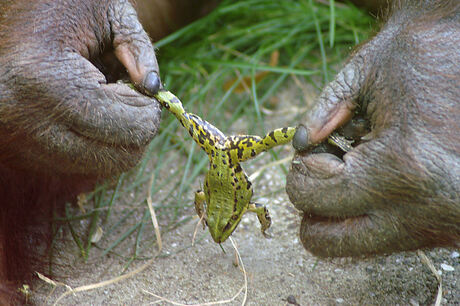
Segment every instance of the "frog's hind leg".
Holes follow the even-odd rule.
[[[256,213],[259,221],[261,225],[261,231],[263,235],[267,238],[271,238],[269,234],[265,232],[271,225],[271,218],[268,209],[264,206],[260,204],[250,202],[252,203],[249,203],[248,211]]]
[[[199,219],[203,219],[203,230],[205,227],[206,223],[206,219],[204,206],[205,200],[205,193],[201,190],[199,190],[195,192],[195,195],[194,204],[197,215],[201,218]]]
[[[256,151],[256,155],[260,153],[268,150],[276,146],[285,144],[291,141],[295,133],[296,129],[295,127],[285,127],[283,128],[276,129],[270,132],[257,143],[254,146]]]
[[[262,152],[266,151],[276,146],[280,145],[285,144],[292,140],[296,130],[296,128],[292,127],[287,127],[283,128],[275,129],[262,138],[258,136],[245,135],[229,136],[227,138],[227,145],[230,150],[232,158],[237,160],[240,162],[247,160],[256,156]]]

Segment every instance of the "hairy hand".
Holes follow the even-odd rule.
[[[153,46],[138,20],[136,13],[128,0],[95,1],[44,1],[6,1],[0,5],[0,161],[14,167],[40,171],[97,176],[109,176],[128,169],[136,164],[141,157],[146,146],[156,134],[160,119],[160,108],[158,103],[123,84],[113,83],[127,72],[130,79],[140,91],[157,92],[160,86],[159,72]]]
[[[457,49],[460,43],[459,4],[452,2],[450,7],[428,0],[421,4],[416,1],[403,3],[403,7],[397,8],[379,34],[357,51],[332,82],[325,87],[316,105],[307,116],[304,126],[300,126],[293,142],[297,152],[287,179],[287,191],[292,202],[304,214],[300,234],[304,247],[316,255],[326,257],[371,255],[436,246],[454,246],[460,242],[460,124],[459,96],[460,54]],[[354,148],[346,153],[331,149],[324,141],[334,129],[354,140]]]

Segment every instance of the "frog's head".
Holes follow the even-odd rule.
[[[243,214],[244,213],[240,213],[234,212],[227,217],[223,217],[215,215],[208,216],[207,221],[206,221],[210,232],[213,239],[216,243],[221,243],[225,241],[233,232],[239,223]]]
[[[164,107],[174,114],[181,114],[185,112],[185,111],[180,100],[170,92],[165,90],[160,90],[155,96]]]

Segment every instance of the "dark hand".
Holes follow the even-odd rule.
[[[460,238],[460,124],[458,99],[460,93],[458,84],[460,53],[455,51],[460,43],[460,32],[457,24],[449,19],[427,26],[412,25],[402,29],[398,19],[407,20],[409,12],[399,11],[376,37],[360,49],[331,83],[325,87],[316,105],[307,116],[304,127],[300,127],[292,143],[297,150],[287,181],[287,191],[291,201],[303,214],[300,234],[304,247],[316,255],[328,257],[369,255],[436,246],[458,245]],[[355,148],[344,155],[322,143],[330,133],[348,122],[340,131],[355,138]]]
[[[126,70],[130,79],[140,91],[153,93],[159,90],[160,84],[158,67],[153,47],[137,18],[136,12],[128,0],[95,1],[69,1],[17,1],[0,5],[0,160],[16,167],[54,172],[98,176],[107,176],[126,170],[135,165],[142,155],[146,146],[156,134],[160,119],[160,108],[158,102],[131,89],[127,85],[114,83]]]

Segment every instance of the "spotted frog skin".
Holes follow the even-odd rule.
[[[294,135],[296,129],[292,127],[277,129],[271,132],[264,137],[246,135],[226,136],[218,129],[198,116],[185,111],[180,100],[168,91],[161,91],[154,96],[164,107],[174,114],[184,128],[186,128],[192,137],[207,154],[210,161],[209,170],[206,174],[203,190],[197,191],[195,195],[195,208],[198,215],[204,218],[213,239],[217,243],[222,243],[231,235],[246,212],[255,212],[261,225],[261,230],[265,237],[265,231],[271,226],[271,219],[265,206],[251,202],[253,193],[252,184],[239,163],[254,157],[260,153],[276,146],[288,143]]]

